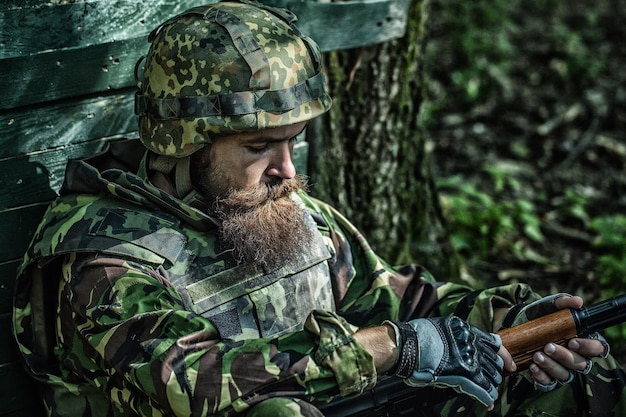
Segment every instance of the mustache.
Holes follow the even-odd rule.
[[[307,246],[313,237],[305,222],[305,209],[299,206],[289,195],[306,187],[306,182],[302,176],[272,184],[263,184],[245,190],[231,192],[228,197],[222,199],[217,215],[222,219],[220,234],[226,248],[230,248],[234,259],[240,263],[248,262],[269,270],[273,270],[291,259],[295,259]]]
[[[239,212],[252,210],[262,205],[270,204],[289,197],[293,193],[303,190],[308,191],[308,179],[303,175],[298,175],[290,179],[285,179],[273,184],[260,184],[247,189],[232,191],[225,197],[219,199],[217,203],[218,210],[225,213]]]

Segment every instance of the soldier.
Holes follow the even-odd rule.
[[[622,375],[602,339],[578,338],[565,347],[548,344],[529,371],[503,380],[502,373],[516,370],[511,356],[494,333],[500,327],[519,323],[557,309],[581,307],[582,299],[563,295],[541,298],[523,283],[479,291],[455,284],[436,281],[417,264],[393,269],[372,251],[361,234],[333,208],[308,196],[291,160],[294,142],[309,121],[330,109],[318,45],[297,30],[291,12],[248,2],[226,2],[192,9],[163,23],[149,35],[150,47],[136,100],[140,140],[147,150],[135,168],[121,168],[133,155],[111,151],[87,161],[69,161],[61,195],[48,209],[19,271],[15,301],[14,325],[16,338],[30,373],[40,382],[46,409],[51,416],[187,416],[192,415],[321,416],[320,408],[334,396],[355,397],[372,388],[382,375],[396,375],[415,388],[416,399],[424,395],[420,387],[451,388],[461,395],[437,407],[443,415],[518,415],[609,415],[610,410],[621,410]]]

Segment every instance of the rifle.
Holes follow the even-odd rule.
[[[626,293],[580,309],[564,309],[498,332],[504,346],[508,349],[517,365],[517,372],[527,369],[532,361],[532,355],[550,342],[565,345],[571,338],[582,337],[626,321]],[[409,387],[398,377],[383,377],[372,390],[365,392],[354,398],[338,398],[323,406],[318,405],[325,417],[351,417],[432,416],[433,405],[450,399],[458,394],[450,389],[420,388]]]
[[[519,371],[526,369],[532,362],[532,357],[534,353],[540,350],[549,342],[564,345],[572,338],[579,336],[583,337],[612,326],[626,321],[626,293],[581,309],[565,309],[498,332],[502,340],[503,345],[508,349],[517,365]]]

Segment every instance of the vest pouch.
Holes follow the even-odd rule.
[[[178,223],[175,219],[143,211],[137,211],[120,208],[112,209],[105,208],[98,211],[98,216],[89,231],[90,236],[110,239],[113,243],[99,249],[105,253],[126,256],[130,256],[136,259],[140,259],[159,266],[165,259],[171,263],[176,262],[187,242],[187,238],[174,227]]]
[[[250,338],[271,337],[302,329],[305,320],[312,310],[317,309],[335,311],[329,268],[326,261],[330,258],[330,254],[320,234],[316,232],[314,241],[308,251],[278,270],[268,273],[246,265],[241,265],[218,273],[188,285],[185,289],[193,305],[194,311],[211,320],[218,329],[221,337],[239,340]]]

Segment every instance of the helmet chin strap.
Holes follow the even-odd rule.
[[[169,156],[159,155],[151,152],[149,159],[149,170],[163,174],[163,176],[167,181],[174,193],[174,197],[178,198],[184,202],[194,207],[198,208],[206,206],[204,200],[201,196],[195,189],[191,180],[190,164],[191,158],[188,156],[181,158],[177,158]]]
[[[174,208],[187,222],[203,230],[221,225],[221,220],[209,214],[206,200],[195,189],[191,181],[190,158],[178,158],[160,155],[148,150],[139,170],[139,176],[151,182],[151,187],[156,187],[170,196],[183,202],[188,207],[184,210],[176,203],[167,198],[159,198],[170,209]]]

